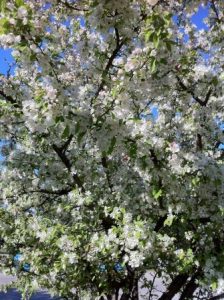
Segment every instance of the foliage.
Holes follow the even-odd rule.
[[[191,1],[101,0],[38,0],[5,1],[1,0],[0,45],[5,48],[12,48],[16,64],[15,73],[0,77],[0,110],[1,120],[0,135],[6,141],[2,150],[5,160],[1,168],[0,249],[1,268],[11,274],[16,274],[18,288],[26,295],[39,288],[44,288],[67,299],[92,299],[117,297],[122,292],[121,299],[139,299],[138,283],[148,289],[150,299],[156,299],[154,281],[146,277],[150,269],[162,279],[168,290],[159,298],[168,300],[180,293],[180,299],[192,299],[199,289],[223,288],[224,254],[222,245],[224,241],[223,214],[224,210],[223,159],[223,123],[224,113],[223,83],[224,77],[223,64],[224,2],[200,0]],[[207,7],[208,16],[205,20],[205,29],[198,30],[191,19],[201,6]]]

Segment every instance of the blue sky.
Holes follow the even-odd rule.
[[[9,68],[9,65],[13,63],[14,62],[13,58],[11,54],[12,50],[6,49],[8,50],[2,49],[0,47],[0,73],[2,74],[6,74]]]
[[[208,13],[208,9],[207,7],[203,7],[201,6],[197,13],[192,16],[192,18],[191,18],[193,23],[196,24],[196,25],[199,30],[202,29],[206,29],[206,25],[203,23],[203,19],[207,17]]]

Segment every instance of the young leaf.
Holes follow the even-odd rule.
[[[115,135],[112,139],[108,150],[107,153],[108,154],[110,155],[113,151],[116,143],[116,138]]]
[[[68,138],[70,133],[70,130],[68,125],[67,124],[62,134],[62,138]]]

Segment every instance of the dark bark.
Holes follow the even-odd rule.
[[[108,162],[106,157],[104,155],[101,160],[102,164],[103,167],[105,172],[108,184],[109,187],[111,192],[113,192],[113,186],[110,176],[108,168]]]
[[[116,288],[115,295],[115,300],[118,300],[119,296],[119,292],[120,288]]]
[[[135,279],[134,282],[132,291],[131,298],[133,300],[138,300],[139,299],[138,286],[138,279]]]
[[[116,46],[114,50],[109,58],[105,68],[102,73],[102,79],[96,92],[94,97],[91,101],[91,104],[92,106],[95,100],[103,89],[107,79],[106,79],[111,68],[113,64],[114,59],[116,58],[119,53],[121,49],[124,44],[124,40],[123,42],[120,38],[120,36],[117,28],[115,28],[115,32]]]
[[[210,298],[207,300],[223,300],[224,298],[224,293],[221,294]]]
[[[2,90],[0,90],[0,96],[4,98],[5,100],[13,105],[14,105],[15,108],[21,108],[21,106],[17,101],[17,100],[12,97],[13,96],[8,95]]]
[[[135,272],[130,266],[126,265],[128,273],[128,277],[127,275],[125,282],[119,287],[122,289],[126,288],[125,293],[124,291],[121,297],[120,300],[138,300],[139,298],[138,284],[139,278]]]
[[[66,1],[58,0],[58,4],[62,4],[63,5],[69,9],[74,10],[79,12],[79,11],[83,12],[87,12],[90,10],[84,7],[78,7],[77,5],[73,5]]]
[[[154,229],[154,231],[158,232],[163,226],[164,225],[164,221],[166,220],[168,215],[167,214],[164,216],[159,218],[159,220],[158,220]]]
[[[192,297],[195,291],[198,287],[198,285],[195,281],[198,275],[199,274],[195,274],[190,280],[185,287],[183,291],[179,300],[193,299],[192,298]]]
[[[130,294],[128,293],[123,293],[120,299],[121,300],[130,300]]]
[[[72,164],[71,163],[67,156],[66,156],[64,148],[58,147],[58,146],[54,144],[53,147],[54,150],[57,154],[61,160],[62,162],[70,173],[71,173]],[[72,173],[72,176],[75,183],[80,189],[83,192],[85,192],[85,189],[82,182],[80,178],[76,173]]]
[[[197,151],[202,151],[203,149],[203,145],[202,138],[201,134],[198,133],[197,135],[196,148]]]
[[[180,290],[186,282],[188,278],[188,275],[186,274],[179,274],[181,275],[177,275],[168,287],[166,292],[162,294],[162,296],[157,300],[172,300],[173,298]]]
[[[177,75],[176,77],[179,85],[182,90],[185,91],[190,94],[195,101],[200,104],[200,105],[205,107],[207,104],[209,100],[212,93],[212,89],[211,87],[209,88],[204,100],[203,100],[197,96],[196,95],[194,91],[190,88],[186,86],[179,76]]]
[[[214,0],[212,0],[211,3],[211,7],[213,10],[216,16],[216,20],[219,24],[221,22],[220,15],[219,17],[219,12],[216,5]]]

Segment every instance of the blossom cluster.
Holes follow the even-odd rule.
[[[197,0],[183,5],[182,1],[130,0],[51,1],[18,0],[2,2],[0,20],[0,47],[12,48],[16,66],[15,71],[7,76],[0,75],[0,137],[7,141],[2,152],[5,158],[0,171],[1,206],[0,211],[0,251],[8,254],[0,257],[1,266],[6,272],[17,274],[17,287],[26,292],[41,287],[68,299],[96,299],[103,295],[114,295],[120,291],[132,297],[136,282],[150,270],[164,276],[166,285],[179,276],[186,278],[179,291],[184,291],[191,280],[205,288],[217,286],[222,289],[224,269],[223,264],[224,254],[222,245],[224,241],[223,221],[224,205],[223,125],[224,117],[223,62],[224,1]],[[202,7],[206,7],[207,14],[203,30],[198,30],[192,18]],[[16,266],[14,258],[17,253],[22,257],[20,267]],[[148,289],[152,283],[149,279],[144,285]],[[24,270],[24,264],[29,264],[29,270]]]

